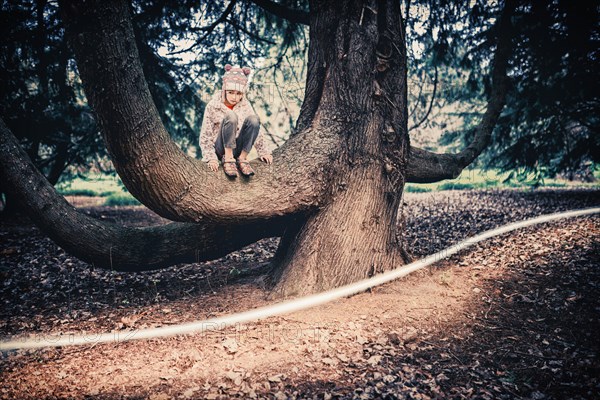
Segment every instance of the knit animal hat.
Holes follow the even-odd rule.
[[[248,81],[247,77],[250,73],[251,69],[247,67],[240,68],[236,67],[233,67],[229,64],[225,64],[225,73],[222,78],[223,82],[223,90],[236,90],[241,92],[245,92]]]

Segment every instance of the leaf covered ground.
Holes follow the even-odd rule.
[[[529,228],[494,238],[408,277],[361,294],[306,311],[238,326],[219,332],[210,330],[189,336],[4,353],[0,361],[0,398],[228,398],[232,397],[301,398],[595,398],[600,392],[600,297],[600,247],[599,238],[600,216],[575,218]],[[123,335],[145,328],[164,326],[232,313],[268,304],[262,276],[277,245],[277,239],[268,239],[212,262],[176,266],[156,272],[126,273],[99,269],[71,258],[24,219],[0,222],[1,334],[3,338],[31,335],[41,340],[61,335],[110,331]],[[517,220],[553,212],[600,205],[599,190],[556,190],[522,191],[506,190],[406,194],[399,224],[406,225],[405,241],[415,259],[430,254],[476,233]],[[143,207],[113,208],[87,205],[79,199],[73,199],[84,213],[126,225],[146,225],[165,222]]]

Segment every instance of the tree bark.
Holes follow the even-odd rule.
[[[318,55],[317,60],[322,69],[313,65],[309,70],[323,77],[320,100],[303,109],[313,114],[312,125],[314,129],[338,132],[331,155],[330,186],[325,206],[309,216],[305,222],[286,233],[278,251],[273,282],[274,296],[288,297],[320,291],[346,284],[398,266],[404,263],[398,238],[397,218],[408,154],[406,91],[406,62],[403,27],[398,2],[386,1],[369,2],[349,1],[343,5],[325,1],[311,3],[311,37],[309,53]]]

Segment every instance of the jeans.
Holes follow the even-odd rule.
[[[224,156],[225,148],[229,148],[233,149],[233,155],[237,159],[242,151],[250,152],[257,138],[260,126],[259,122],[259,118],[255,115],[248,116],[243,122],[240,132],[237,138],[236,137],[238,122],[238,118],[234,111],[228,111],[222,122],[220,132],[215,142],[215,151],[220,160]]]

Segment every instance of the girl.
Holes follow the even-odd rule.
[[[218,171],[218,160],[222,161],[224,172],[228,177],[235,178],[239,175],[237,169],[245,176],[253,176],[254,172],[247,159],[248,154],[254,145],[261,160],[268,164],[272,163],[273,157],[265,145],[262,130],[257,116],[245,96],[248,81],[247,77],[251,71],[248,67],[240,68],[234,68],[227,63],[222,80],[222,91],[218,93],[210,100],[205,109],[200,136],[200,145],[203,159],[212,171]]]

